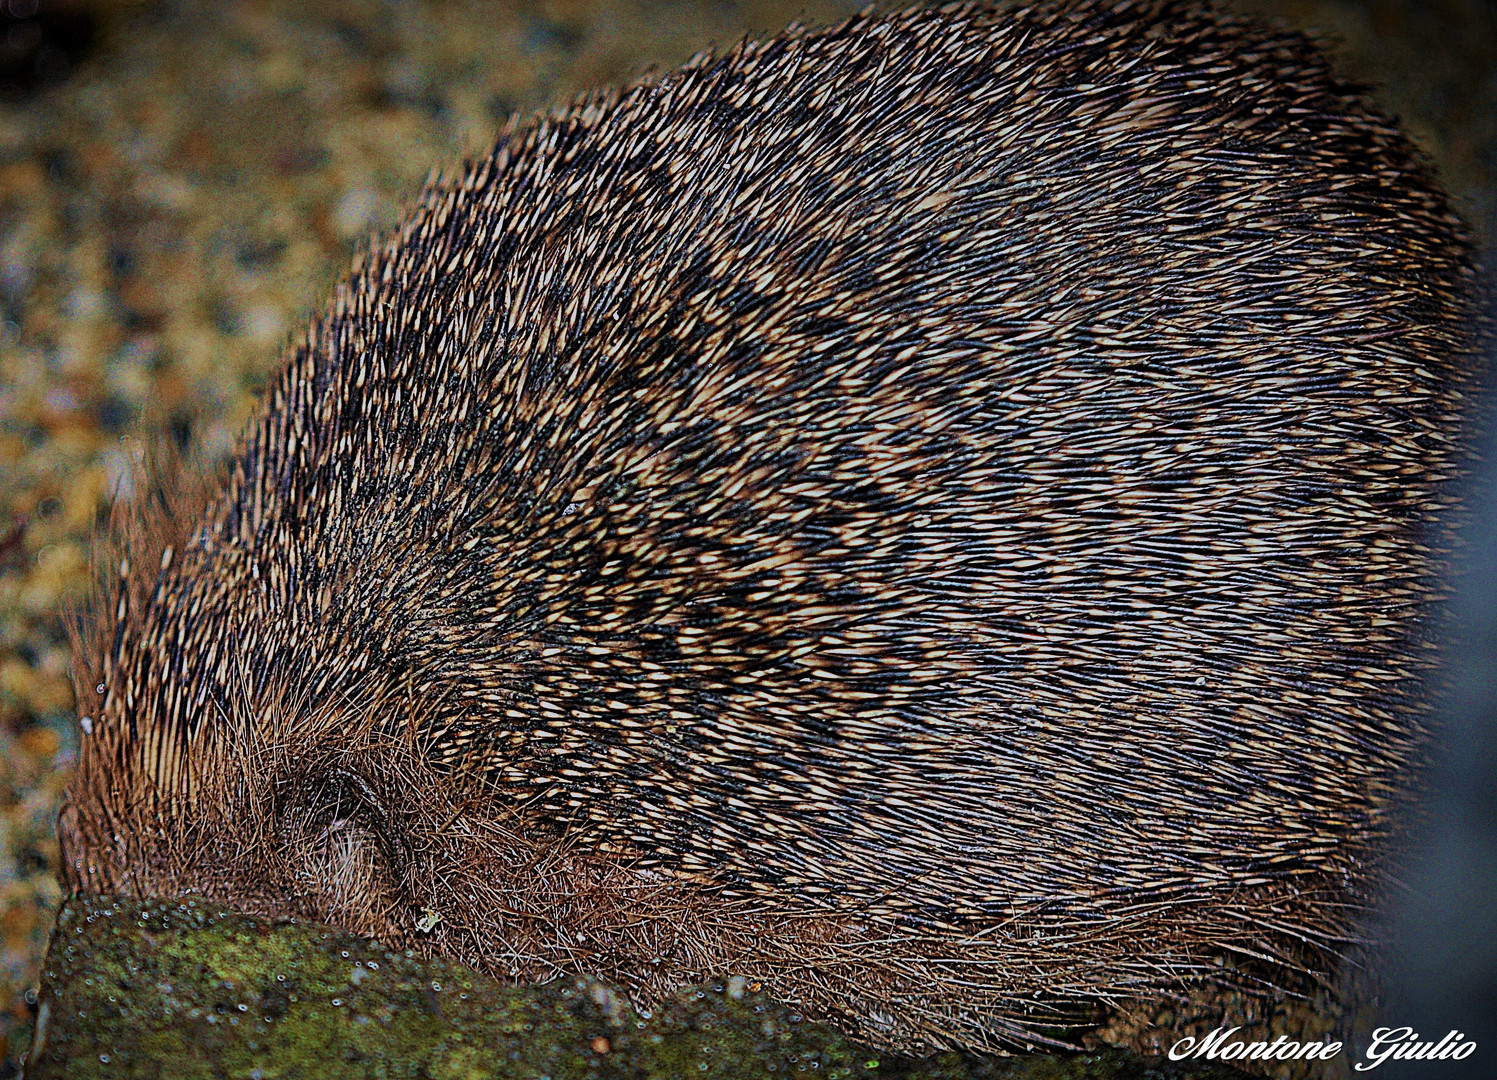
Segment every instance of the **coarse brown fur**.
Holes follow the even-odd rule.
[[[1460,226],[1404,139],[1333,77],[1306,41],[1163,0],[994,12],[981,6],[862,17],[831,31],[795,30],[511,128],[494,155],[427,189],[397,230],[362,257],[289,361],[221,480],[174,480],[166,497],[122,511],[123,545],[76,659],[86,734],[62,827],[71,886],[165,895],[193,889],[253,910],[315,917],[523,978],[587,969],[647,999],[712,973],[741,972],[884,1043],[981,1045],[1022,1035],[1066,1001],[1154,993],[1231,952],[1290,970],[1323,967],[1375,889],[1391,809],[1417,761],[1436,570],[1431,525],[1461,458],[1458,420],[1472,365],[1472,271]]]

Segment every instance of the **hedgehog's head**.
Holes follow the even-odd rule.
[[[332,656],[315,672],[287,667],[286,652],[269,647],[240,555],[200,534],[166,543],[152,541],[176,515],[159,509],[150,530],[124,526],[95,601],[73,644],[82,733],[79,760],[59,823],[65,884],[76,891],[169,898],[198,894],[252,914],[313,920],[368,934],[394,946],[456,956],[495,975],[534,979],[587,969],[647,992],[701,979],[735,955],[772,955],[761,934],[777,904],[755,897],[726,898],[618,852],[585,850],[521,799],[497,788],[489,772],[451,767],[431,747],[431,702],[385,667]],[[814,941],[834,937],[836,926],[781,910],[777,916]],[[348,673],[335,692],[323,672]],[[641,971],[639,956],[656,958]]]
[[[390,730],[401,705],[375,695],[329,703],[257,697],[244,686],[229,695],[227,707],[189,733],[171,710],[172,697],[157,682],[140,681],[138,695],[87,687],[100,704],[86,721],[79,762],[60,823],[66,884],[79,891],[170,898],[197,894],[258,916],[308,919],[367,934],[390,946],[455,957],[499,977],[538,980],[586,969],[629,988],[645,1002],[726,969],[767,973],[793,961],[798,972],[818,949],[839,957],[848,944],[842,921],[816,910],[793,911],[782,899],[722,896],[705,886],[535,828],[525,806],[510,805],[483,777],[442,771],[416,741]],[[126,686],[120,664],[149,655],[126,647],[113,653],[114,677]],[[874,985],[886,977],[871,961],[864,975]]]
[[[307,643],[292,641],[269,615],[254,543],[207,526],[225,489],[224,477],[159,448],[131,477],[133,493],[115,499],[108,536],[97,546],[96,593],[73,627],[74,678],[81,732],[79,759],[59,822],[65,885],[76,890],[164,897],[196,892],[257,913],[315,919],[399,941],[435,898],[418,903],[410,884],[434,816],[453,824],[462,818],[445,794],[455,788],[422,762],[407,733],[419,709],[406,694],[397,705],[384,680],[352,662],[334,689],[308,676]]]

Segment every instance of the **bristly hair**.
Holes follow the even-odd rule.
[[[90,592],[65,610],[63,620],[71,648],[75,698],[89,752],[81,755],[62,815],[65,821],[77,821],[75,802],[82,793],[117,790],[120,777],[138,775],[137,767],[125,765],[125,755],[147,755],[154,759],[143,771],[144,777],[174,774],[185,748],[178,739],[142,739],[136,725],[122,726],[102,722],[107,688],[124,654],[139,646],[137,619],[155,601],[163,572],[200,527],[210,500],[222,487],[227,470],[208,462],[196,448],[185,451],[172,439],[159,437],[129,444],[121,474],[111,492],[107,522],[94,536],[90,554]],[[90,799],[90,809],[101,813],[101,836],[123,835],[119,800]],[[66,887],[80,888],[76,862],[67,849],[74,830],[65,826],[59,831],[63,848],[62,873]],[[134,793],[149,804],[157,798],[144,791]]]

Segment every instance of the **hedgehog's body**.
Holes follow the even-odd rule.
[[[1147,991],[1225,947],[1284,957],[1343,932],[1416,741],[1423,615],[1435,567],[1423,535],[1455,464],[1471,275],[1457,227],[1399,136],[1336,85],[1300,38],[1270,38],[1199,11],[1149,7],[1001,15],[969,9],[857,21],[833,33],[793,33],[547,118],[421,201],[395,236],[366,256],[284,372],[222,486],[189,515],[147,511],[81,677],[92,722],[65,827],[72,879],[87,888],[199,889],[266,911],[294,911],[446,950],[502,974],[591,968],[649,995],[712,971],[741,970],[890,1040],[983,1041],[1040,997]]]

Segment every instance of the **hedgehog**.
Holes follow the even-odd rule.
[[[1463,227],[1417,153],[1306,41],[1186,0],[1085,1],[1000,10],[985,3],[862,14],[831,30],[796,27],[507,125],[494,151],[431,181],[395,229],[372,241],[296,345],[226,465],[170,464],[148,494],[118,505],[96,596],[74,636],[82,747],[60,824],[68,888],[146,896],[202,895],[270,916],[315,919],[521,981],[584,972],[614,981],[643,1004],[719,973],[738,974],[884,1047],[982,1047],[1040,1039],[1078,1003],[1147,999],[1249,956],[1266,986],[1328,971],[1387,880],[1391,839],[1423,759],[1439,585],[1478,347],[1473,263]]]

